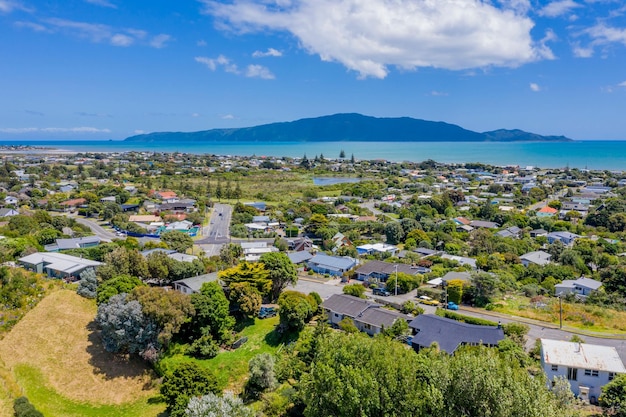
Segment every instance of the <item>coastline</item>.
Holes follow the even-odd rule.
[[[445,164],[458,164],[471,163],[501,166],[529,166],[551,169],[573,168],[597,170],[626,171],[626,141],[524,142],[301,142],[262,142],[234,143],[222,142],[200,143],[195,142],[161,143],[139,143],[120,140],[61,140],[0,141],[0,155],[38,155],[51,154],[64,155],[76,153],[99,153],[106,154],[135,152],[235,156],[258,158],[301,158],[306,155],[310,159],[318,156],[334,160],[343,151],[349,160],[353,155],[356,160],[381,160],[398,163],[406,161],[415,162],[430,160]]]

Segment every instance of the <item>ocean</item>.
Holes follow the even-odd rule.
[[[417,162],[429,159],[444,163],[454,163],[477,162],[494,165],[507,165],[530,166],[545,168],[572,168],[626,171],[626,141],[611,141],[595,140],[564,142],[387,142],[248,142],[226,143],[219,142],[205,143],[188,142],[164,143],[146,143],[115,141],[88,141],[66,140],[14,141],[0,141],[0,146],[17,145],[27,145],[79,152],[114,152],[137,151],[252,156],[301,157],[305,154],[309,159],[322,155],[326,158],[338,158],[342,149],[347,159],[354,155],[355,159],[368,160],[382,159],[396,162],[409,161]]]

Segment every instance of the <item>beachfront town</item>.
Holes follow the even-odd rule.
[[[345,396],[327,394],[351,386],[351,392],[376,397],[367,384],[359,385],[352,374],[330,369],[350,355],[360,376],[378,366],[402,384],[429,384],[447,399],[443,403],[421,396],[408,410],[439,410],[444,416],[459,408],[451,394],[475,385],[461,377],[469,365],[497,380],[478,390],[490,408],[509,395],[514,407],[538,402],[535,415],[599,415],[619,412],[626,385],[626,201],[626,173],[563,167],[555,168],[374,160],[360,160],[351,155],[310,155],[299,158],[224,156],[144,152],[96,153],[31,152],[19,149],[0,154],[0,252],[4,277],[19,275],[31,285],[19,302],[5,304],[1,313],[6,340],[45,299],[70,290],[97,303],[98,342],[112,355],[130,355],[156,369],[155,379],[161,378],[162,408],[174,415],[185,415],[197,396],[224,391],[257,415],[349,415]],[[214,383],[207,392],[173,389],[178,365],[202,364],[188,372],[212,371]],[[380,402],[362,405],[362,415],[402,415],[406,393],[374,384],[394,406]],[[243,371],[218,360],[238,355],[243,362]],[[423,377],[416,379],[397,369],[400,363]],[[384,350],[396,365],[374,357]],[[12,360],[0,349],[4,364]],[[511,391],[507,379],[519,384]]]

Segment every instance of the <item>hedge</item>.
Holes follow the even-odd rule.
[[[454,311],[437,308],[436,311],[436,315],[447,318],[462,322],[469,324],[489,326],[498,326],[498,323],[489,320],[467,316],[454,312]]]

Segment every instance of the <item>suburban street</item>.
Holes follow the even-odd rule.
[[[114,239],[118,239],[120,238],[113,233],[105,229],[94,221],[86,218],[76,216],[72,216],[77,222],[90,228],[91,231],[103,241],[110,241]]]
[[[202,228],[202,238],[195,241],[195,244],[202,248],[208,257],[218,255],[223,244],[230,242],[230,238],[229,231],[232,213],[232,206],[225,204],[215,203],[213,207],[209,221],[209,225]]]
[[[520,320],[512,317],[505,317],[501,315],[488,314],[486,312],[471,310],[461,307],[460,313],[469,316],[481,318],[504,324],[512,322],[524,322],[529,326],[530,330],[528,334],[526,347],[529,349],[533,347],[537,339],[541,338],[545,338],[557,340],[570,340],[573,335],[578,333],[564,329],[554,328],[552,324],[543,324],[524,319]],[[343,285],[339,279],[332,280],[325,282],[319,282],[310,280],[300,279],[295,286],[291,286],[287,289],[293,289],[304,293],[317,292],[323,300],[334,294],[341,294],[343,290]],[[583,335],[579,335],[587,343],[615,347],[622,359],[626,359],[626,337],[618,338],[598,337]],[[365,294],[374,301],[378,300],[389,303],[397,304],[401,304],[408,300],[417,302],[415,291],[405,294],[397,296],[381,297],[373,297],[370,291]],[[420,304],[419,306],[424,309],[426,314],[435,314],[436,307]]]

